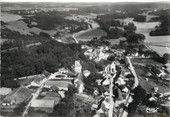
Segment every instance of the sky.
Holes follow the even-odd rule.
[[[170,0],[1,0],[1,2],[170,2]]]

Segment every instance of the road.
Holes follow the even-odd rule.
[[[150,48],[148,43],[144,43],[145,47],[151,51],[153,51],[157,53],[160,57],[163,57],[163,55],[157,52],[151,48]]]
[[[43,43],[38,42],[36,43],[28,44],[23,47],[28,47],[40,45]],[[1,52],[5,52],[13,50],[16,50],[20,48],[18,47],[13,47],[13,48],[2,50],[1,51]]]
[[[23,113],[22,116],[23,117],[28,113],[28,110],[33,100],[35,100],[39,95],[43,87],[45,82],[49,80],[50,79],[47,79],[43,81],[40,85],[40,86],[35,93],[34,93],[32,98],[27,105],[26,108]]]
[[[131,71],[134,76],[134,80],[135,82],[133,88],[133,89],[138,86],[139,82],[139,80],[133,66],[131,62],[130,57],[127,56],[126,58],[127,58],[129,65]]]
[[[112,76],[110,80],[110,84],[109,88],[110,92],[109,96],[110,102],[109,113],[109,117],[112,117],[113,115],[113,104],[114,106],[113,102],[114,104],[113,100],[112,95],[113,97],[113,78]]]
[[[80,35],[86,32],[93,30],[100,27],[99,26],[98,24],[94,22],[95,23],[90,23],[92,26],[92,30],[90,27],[86,30],[83,30],[76,33],[72,35],[72,36],[76,43],[80,43],[79,42],[76,38],[76,36]],[[88,21],[87,23],[89,23]]]
[[[74,36],[72,36],[76,43],[79,43],[75,36],[75,34],[72,35]],[[76,32],[76,34],[77,34],[77,33]]]
[[[109,89],[110,93],[109,94],[110,103],[109,112],[109,117],[113,117],[114,101],[113,103],[113,79],[115,78],[116,74],[116,72],[113,77],[110,78],[110,82]]]
[[[127,56],[126,58],[127,58],[129,65],[131,71],[135,78],[134,80],[135,80],[134,84],[133,89],[139,85],[139,80],[133,66],[131,62],[130,57]],[[127,97],[126,104],[124,105],[128,106],[130,102],[132,102],[133,99],[132,98],[130,95],[130,92],[129,92]],[[124,110],[123,110],[119,117],[127,117],[128,113]]]

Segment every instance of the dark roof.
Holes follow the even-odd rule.
[[[101,59],[98,63],[98,65],[103,67],[103,68],[107,66],[107,65],[112,63],[112,62],[107,60]]]
[[[156,74],[160,74],[162,72],[160,70],[154,67],[150,70]]]
[[[25,79],[19,80],[18,83],[20,85],[27,85],[31,84],[32,81],[39,82],[45,78],[45,75],[43,74],[39,74],[41,75],[37,75],[29,76]]]
[[[25,101],[32,96],[32,92],[27,88],[23,86],[20,87],[14,90],[4,98],[3,102],[11,103],[11,102],[15,101],[15,104],[18,104]]]
[[[41,73],[43,74],[47,77],[50,76],[51,73],[45,70]]]
[[[83,77],[84,77],[82,73],[79,73],[78,75],[78,79],[82,81],[83,81]]]
[[[65,81],[54,81],[50,80],[44,83],[46,84],[44,85],[53,86],[59,87],[68,88],[68,85],[72,83],[71,82]]]
[[[106,91],[104,87],[102,86],[98,86],[99,91],[100,93],[104,93]]]

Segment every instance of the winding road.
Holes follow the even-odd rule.
[[[79,43],[78,38],[77,40],[76,36],[80,35],[89,31],[91,31],[95,29],[100,27],[98,23],[96,22],[94,22],[89,24],[93,25],[92,26],[92,28],[89,27],[87,30],[83,30],[73,34],[72,36],[76,43]],[[89,22],[88,21],[88,23],[89,23]]]

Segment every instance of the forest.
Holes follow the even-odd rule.
[[[44,43],[41,45],[30,48],[24,48],[10,51],[3,53],[2,52],[1,59],[1,84],[2,86],[11,87],[17,87],[16,83],[14,83],[13,79],[25,76],[33,75],[42,73],[45,69],[46,70],[52,73],[56,71],[58,70],[56,69],[63,67],[71,69],[71,67],[77,59],[84,60],[87,58],[82,54],[81,47],[79,44],[66,44],[60,43],[56,41],[50,41],[45,43]]]
[[[134,17],[134,21],[141,22],[146,22],[146,16],[142,15],[137,15]]]
[[[157,36],[170,35],[170,13],[169,15],[170,9],[166,9],[168,10],[160,10],[155,12],[149,13],[152,14],[160,16],[157,18],[152,19],[155,21],[159,21],[162,23],[160,25],[155,27],[155,30],[150,32],[150,36]]]
[[[52,40],[51,39],[50,35],[46,33],[42,32],[39,33],[41,34],[36,35],[38,34],[32,33],[32,35],[28,35],[20,34],[20,32],[8,29],[9,28],[2,28],[1,31],[2,34],[1,35],[2,38],[7,39],[9,40],[7,41],[6,41],[1,45],[1,49],[3,50],[12,48],[17,47],[21,48],[22,47],[28,44],[40,42],[44,42]]]
[[[78,21],[64,19],[64,18],[69,15],[62,12],[54,11],[47,11],[49,12],[43,11],[41,11],[34,14],[34,15],[30,17],[31,16],[24,16],[23,22],[27,23],[28,27],[33,28],[31,27],[35,27],[45,30],[52,30],[58,27],[58,26],[67,27],[71,27],[71,32],[76,32],[82,30],[84,30],[88,28],[87,23],[83,22],[76,22]],[[36,25],[32,25],[31,22],[35,22],[38,24]]]

